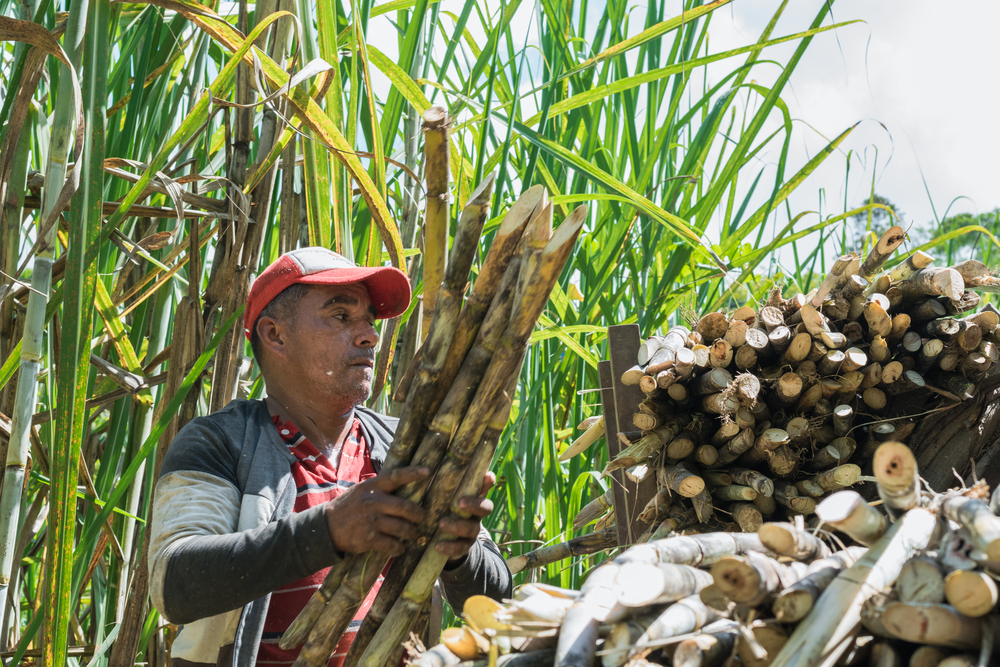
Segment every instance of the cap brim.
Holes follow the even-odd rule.
[[[364,283],[367,288],[378,319],[385,319],[398,316],[405,312],[411,300],[411,290],[409,281],[405,273],[394,267],[357,267],[331,269],[303,276],[294,282],[302,284],[337,285]]]

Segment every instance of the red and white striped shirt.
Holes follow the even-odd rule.
[[[369,448],[362,435],[360,422],[356,417],[342,448],[339,464],[336,468],[290,421],[284,422],[276,415],[271,418],[280,435],[296,458],[291,470],[297,489],[293,512],[300,512],[325,503],[336,497],[355,484],[377,475],[371,461]],[[291,665],[297,657],[301,647],[285,650],[278,648],[278,641],[323,581],[330,568],[326,568],[308,577],[298,580],[272,592],[257,658],[257,665]],[[338,645],[327,667],[340,667],[348,650],[382,583],[385,571],[383,571]]]

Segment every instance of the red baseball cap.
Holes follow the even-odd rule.
[[[251,287],[244,315],[245,336],[250,339],[251,330],[264,308],[285,289],[294,284],[337,285],[364,283],[367,288],[378,319],[393,318],[405,312],[411,300],[411,289],[407,274],[394,267],[359,267],[341,255],[323,247],[307,247],[294,250],[282,255],[256,278]]]

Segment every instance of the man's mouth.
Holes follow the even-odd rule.
[[[361,366],[369,368],[374,368],[374,360],[368,359],[364,359],[357,361],[350,365],[355,366]]]

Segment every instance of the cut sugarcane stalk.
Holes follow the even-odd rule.
[[[876,451],[872,461],[873,471],[877,481],[879,495],[888,511],[895,516],[916,506],[919,501],[919,477],[915,458],[911,450],[904,444],[897,442],[884,442]]]
[[[603,417],[599,417],[596,421],[591,424],[584,433],[571,444],[558,458],[560,462],[568,460],[576,456],[585,451],[602,437],[605,435],[605,426]]]
[[[915,299],[925,296],[944,296],[950,299],[956,300],[960,299],[965,288],[964,280],[959,272],[951,268],[926,268],[918,271],[899,283],[905,297]]]
[[[905,239],[905,232],[900,226],[893,226],[886,231],[872,249],[859,269],[859,275],[866,280],[871,280],[877,276],[885,263]]]
[[[583,507],[574,519],[573,524],[574,530],[578,530],[592,522],[613,508],[613,489],[609,489],[604,494],[596,498]]]
[[[833,665],[847,647],[845,640],[854,633],[860,624],[860,611],[865,600],[891,584],[896,578],[903,563],[918,551],[928,547],[937,521],[929,512],[916,508],[907,513],[886,532],[853,566],[842,573],[828,586],[805,619],[797,626],[787,642],[771,663],[772,667],[812,667],[818,665]]]
[[[831,554],[829,547],[821,540],[814,535],[801,529],[790,523],[765,523],[758,532],[762,544],[779,555],[803,562],[809,562],[827,557]]]
[[[701,589],[712,583],[712,576],[705,571],[689,566],[661,562],[653,564],[639,563],[621,563],[616,576],[613,589],[618,603],[627,607],[644,607],[655,604],[663,604],[676,601],[698,593]]]
[[[942,603],[945,598],[945,580],[941,565],[931,558],[918,556],[907,561],[901,570],[894,587],[894,592],[899,600],[908,603]]]
[[[948,602],[962,615],[975,618],[985,616],[995,609],[1000,598],[997,585],[993,578],[983,572],[964,570],[954,570],[947,575],[944,582],[944,594]]]
[[[896,282],[907,278],[917,271],[928,267],[935,261],[933,257],[922,251],[916,251],[902,262],[889,270],[888,275],[891,281]]]
[[[423,115],[423,126],[427,192],[423,236],[423,271],[424,281],[423,310],[423,336],[427,337],[434,315],[439,287],[444,277],[448,244],[448,227],[450,199],[449,190],[449,125],[446,111],[438,106],[432,106]]]
[[[893,637],[915,643],[962,649],[979,649],[982,642],[982,619],[961,616],[953,607],[942,604],[926,604],[897,602],[889,602],[883,610],[881,619],[884,626]]]
[[[854,565],[867,550],[862,547],[850,547],[815,561],[809,565],[807,572],[802,578],[785,588],[777,595],[772,604],[772,610],[777,620],[783,623],[793,623],[802,620],[813,608],[816,602],[826,589],[842,571]]]
[[[636,642],[658,616],[654,613],[645,613],[635,617],[618,622],[612,627],[603,645],[601,653],[601,661],[602,667],[620,667],[628,661],[629,655]]]
[[[1000,518],[991,512],[988,504],[981,500],[969,497],[957,496],[945,500],[942,509],[946,518],[959,524],[966,529],[973,544],[981,554],[972,557],[995,563],[1000,561]]]
[[[861,544],[871,545],[884,535],[889,525],[887,517],[870,505],[855,491],[845,490],[833,493],[822,501],[816,508],[817,516],[826,524],[847,534]]]
[[[673,667],[721,667],[732,653],[737,636],[736,631],[723,631],[696,635],[677,644],[672,660]]]
[[[695,632],[720,618],[717,611],[706,606],[696,594],[677,601],[656,617],[633,643],[633,647],[628,652],[628,659],[643,657],[653,648],[666,639]]]
[[[666,466],[659,469],[657,473],[657,479],[661,486],[668,487],[673,491],[684,497],[691,498],[700,494],[705,488],[705,483],[703,479],[685,468],[678,466]]]
[[[723,558],[710,569],[715,584],[723,594],[735,602],[754,607],[768,603],[782,590],[807,574],[807,567],[804,563],[793,562],[784,564],[760,554],[749,554],[745,556]]]
[[[616,528],[606,528],[606,529],[578,537],[563,543],[543,547],[519,556],[510,558],[507,563],[512,574],[516,574],[524,570],[538,568],[568,558],[596,553],[619,546]]]

